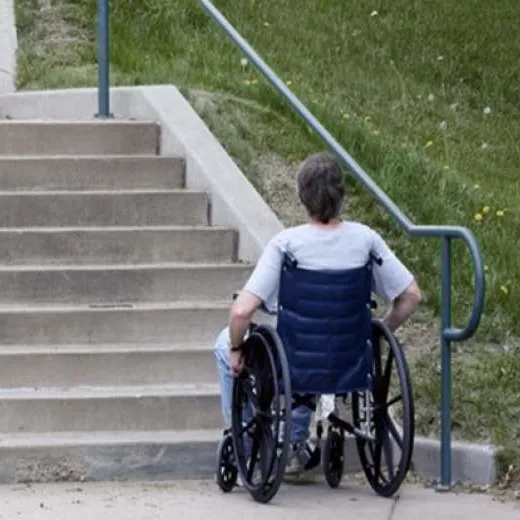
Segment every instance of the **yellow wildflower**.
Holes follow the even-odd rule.
[[[292,83],[292,81],[291,80],[287,80],[286,83],[289,87]]]
[[[503,293],[507,295],[509,291],[507,287],[505,285],[501,285],[500,288],[500,289]]]
[[[505,212],[503,211],[505,210],[497,210],[496,212],[496,216],[499,217],[503,217]]]
[[[380,135],[380,131],[378,130],[374,130],[373,133],[373,135],[377,136]]]
[[[476,213],[474,216],[474,220],[478,222],[482,221],[483,218],[481,213]]]
[[[430,147],[434,144],[433,141],[429,140],[431,141],[429,141],[425,144],[425,148],[429,148]]]
[[[347,113],[344,113],[342,116],[343,119],[349,119],[350,117],[351,116]]]
[[[488,214],[490,210],[489,206],[484,206],[482,210],[483,215],[484,214]]]

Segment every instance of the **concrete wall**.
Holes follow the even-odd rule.
[[[133,119],[158,121],[161,125],[160,155],[187,157],[187,188],[206,189],[211,195],[211,221],[213,225],[230,226],[239,230],[239,242],[238,255],[240,260],[255,262],[269,240],[283,228],[282,224],[186,100],[174,86],[116,87],[111,90],[111,111],[116,119]],[[26,92],[0,96],[0,118],[8,116],[12,119],[77,120],[92,120],[97,110],[97,89],[76,89],[58,91]]]
[[[2,94],[14,91],[17,40],[14,22],[14,13],[13,0],[0,0],[0,94]]]

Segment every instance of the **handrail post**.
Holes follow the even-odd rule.
[[[441,350],[441,467],[441,480],[437,489],[442,492],[451,488],[451,341],[445,337],[445,331],[451,328],[451,238],[444,235],[441,239]]]
[[[109,0],[98,0],[98,113],[95,115],[100,118],[110,118],[109,73]]]

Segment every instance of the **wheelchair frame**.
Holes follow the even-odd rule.
[[[305,405],[315,411],[316,405],[311,402],[313,395],[293,396],[286,354],[276,330],[269,326],[252,324],[248,338],[244,343],[245,371],[233,382],[232,427],[225,431],[219,447],[217,459],[217,482],[222,491],[229,492],[235,487],[239,475],[244,486],[257,502],[267,503],[275,496],[283,480],[290,447],[291,412],[296,406]],[[412,390],[407,363],[401,346],[386,325],[380,321],[373,319],[373,384],[371,390],[335,395],[344,399],[351,394],[353,425],[333,413],[328,416],[327,438],[323,450],[322,464],[327,483],[333,488],[339,486],[344,473],[345,433],[354,436],[361,466],[369,483],[376,493],[385,497],[391,497],[397,492],[408,473],[413,452],[414,434],[414,410]],[[400,395],[387,401],[391,377],[392,361],[395,361],[400,390]],[[388,415],[388,408],[400,400],[403,404],[402,431],[395,425],[393,418]],[[253,402],[251,419],[245,420],[242,414],[245,398]],[[394,444],[402,451],[396,471],[392,464]],[[388,344],[388,356],[383,370],[381,355],[382,339]],[[244,437],[247,433],[252,442],[251,455],[246,458]],[[320,444],[324,429],[322,421],[317,422],[317,436]],[[388,466],[387,476],[383,475],[381,467],[383,453]],[[290,395],[290,405],[281,406],[281,397]],[[257,461],[260,466],[260,475],[255,473]],[[274,414],[271,408],[274,401],[275,405]],[[269,374],[265,369],[269,364]]]

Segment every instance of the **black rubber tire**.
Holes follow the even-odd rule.
[[[384,497],[392,497],[399,489],[405,479],[409,469],[413,451],[415,428],[413,393],[407,363],[401,346],[387,326],[379,320],[373,320],[373,339],[372,344],[374,355],[374,379],[373,398],[374,402],[373,429],[376,438],[374,443],[360,437],[356,436],[356,444],[362,467],[369,483],[377,494]],[[383,386],[381,355],[381,339],[387,343],[392,357],[388,371],[391,378],[391,365],[395,366],[398,379],[403,411],[402,424],[402,433],[399,432],[388,413],[386,401],[382,406],[381,395],[386,392]],[[386,479],[381,473],[382,451],[386,447],[384,459],[393,450],[390,437],[398,444],[401,451],[401,456],[395,472],[392,465],[393,479],[389,471],[390,478]],[[360,406],[358,393],[352,393],[352,413],[354,425],[360,428]],[[379,459],[379,468],[376,468],[376,461],[371,459]],[[380,380],[376,381],[378,372]],[[386,437],[386,442],[383,447],[383,441]]]
[[[341,482],[344,471],[344,438],[341,434],[334,430],[332,430],[328,433],[325,445],[323,457],[323,466],[325,478],[328,484],[332,488],[337,488]]]
[[[231,435],[225,434],[220,442],[217,453],[217,483],[219,487],[223,492],[227,493],[231,492],[236,485],[238,474],[238,470],[236,466],[233,448],[233,441]]]
[[[275,329],[266,325],[254,326],[247,341],[256,345],[250,350],[258,353],[258,348],[263,348],[268,357],[264,367],[269,369],[271,374],[264,374],[259,378],[264,382],[264,386],[261,393],[270,395],[272,390],[273,399],[278,399],[283,395],[285,399],[285,407],[278,409],[273,418],[274,433],[269,433],[265,430],[257,435],[261,436],[260,449],[260,461],[262,480],[261,484],[253,484],[248,477],[248,465],[244,455],[244,431],[241,404],[244,398],[245,387],[244,378],[240,377],[234,380],[233,393],[231,429],[234,449],[236,456],[238,472],[246,488],[256,502],[267,503],[275,496],[283,480],[289,453],[292,410],[291,409],[292,398],[289,368],[284,348]],[[272,389],[266,388],[265,381],[272,385]],[[283,440],[279,441],[280,428]]]

